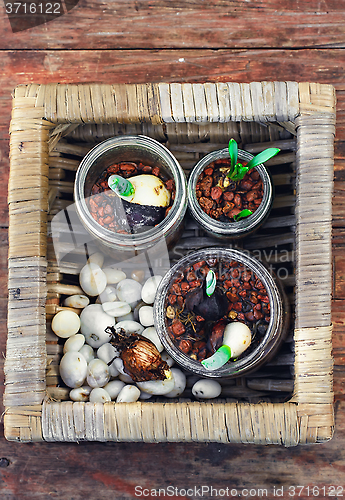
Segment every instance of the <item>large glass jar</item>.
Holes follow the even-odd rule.
[[[223,249],[215,247],[201,250],[185,256],[176,263],[165,275],[159,285],[156,295],[154,307],[154,323],[161,342],[168,353],[179,365],[188,371],[203,377],[214,378],[232,378],[241,376],[259,368],[274,356],[281,344],[287,332],[289,324],[289,304],[281,285],[270,273],[263,264],[246,252],[233,249]],[[270,312],[269,324],[265,326],[266,330],[259,338],[256,343],[251,345],[238,360],[231,360],[219,369],[212,371],[207,370],[200,362],[181,350],[176,343],[176,338],[169,327],[169,313],[168,308],[172,286],[176,282],[180,283],[181,277],[189,267],[204,262],[217,267],[224,263],[237,262],[254,274],[265,288],[265,297],[269,298]],[[229,322],[236,320],[231,318]]]

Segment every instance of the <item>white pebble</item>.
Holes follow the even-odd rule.
[[[118,395],[116,399],[116,403],[125,403],[136,402],[139,398],[140,394],[140,390],[134,385],[125,385],[122,389]]]
[[[123,375],[127,375],[125,371],[124,370],[124,365],[122,360],[119,356],[118,358],[116,358],[112,364],[113,365],[114,365],[118,372]]]
[[[172,391],[174,387],[175,382],[172,372],[169,377],[163,380],[152,380],[140,382],[136,382],[139,389],[150,394],[157,395],[163,395],[168,393]]]
[[[116,332],[120,332],[121,329],[125,330],[126,334],[127,333],[141,334],[144,329],[144,327],[139,323],[135,321],[130,321],[126,320],[128,321],[121,321],[116,324],[115,328]]]
[[[117,397],[121,390],[125,385],[125,383],[120,380],[115,380],[108,382],[104,387],[104,388],[110,396],[113,401],[116,397]]]
[[[118,297],[120,301],[126,302],[131,305],[132,309],[140,301],[141,295],[142,285],[136,281],[131,279],[125,279],[117,284],[116,292]]]
[[[135,321],[134,315],[132,311],[129,313],[118,318],[116,316],[116,322],[121,321]]]
[[[146,305],[146,303],[142,301],[140,301],[134,308],[132,312],[133,313],[133,317],[134,321],[139,321],[139,314],[140,308]]]
[[[146,393],[145,391],[141,391],[140,394],[140,395],[139,399],[144,400],[146,400],[152,398],[152,394]]]
[[[97,403],[97,402],[101,403],[110,402],[111,398],[107,391],[103,388],[93,388],[91,392],[89,397],[89,401],[92,403]]]
[[[102,307],[105,312],[110,315],[116,317],[120,317],[125,315],[131,312],[131,306],[125,302],[120,302],[114,301],[116,302],[106,302],[102,304]]]
[[[64,345],[63,350],[64,353],[68,351],[80,351],[80,350],[85,343],[85,339],[84,335],[80,334],[75,334],[67,339]]]
[[[89,400],[89,396],[92,389],[88,386],[80,386],[82,387],[75,388],[70,391],[69,396],[72,401],[79,402],[85,402]]]
[[[172,391],[166,394],[166,397],[173,398],[177,397],[181,395],[185,389],[186,385],[186,377],[185,375],[180,369],[176,368],[172,368],[171,371],[173,374],[174,380],[175,382],[174,387]]]
[[[85,295],[74,295],[67,297],[64,301],[64,305],[68,307],[78,308],[81,309],[85,307],[89,304],[89,298]]]
[[[125,383],[128,384],[134,383],[133,379],[130,377],[131,376],[125,373],[123,374],[120,373],[119,375],[119,379]]]
[[[107,283],[106,276],[102,270],[98,265],[94,263],[90,263],[85,265],[81,270],[79,275],[79,279],[80,285],[83,290],[87,295],[92,296],[96,296],[100,294],[105,290]]]
[[[120,373],[117,369],[115,364],[114,363],[114,362],[109,365],[108,365],[111,378],[116,378],[119,374]]]
[[[143,286],[141,293],[141,297],[144,302],[148,304],[153,304],[154,302],[156,292],[159,284],[162,278],[162,276],[157,275],[151,277],[147,279]]]
[[[162,352],[164,348],[162,344],[161,343],[154,325],[143,330],[144,331],[140,334],[151,341],[156,347],[159,352]]]
[[[93,263],[97,264],[100,268],[103,266],[104,260],[104,255],[100,252],[95,252],[88,258],[87,263]]]
[[[170,357],[166,351],[162,351],[164,352],[161,352],[161,358],[167,363],[169,367],[172,367],[175,363],[174,359]]]
[[[79,331],[81,323],[80,318],[74,311],[67,310],[63,310],[58,312],[53,318],[51,325],[52,329],[56,335],[62,338],[67,338],[75,334]]]
[[[107,364],[111,361],[116,357],[119,357],[120,355],[119,351],[111,344],[110,343],[106,343],[97,349],[97,357]]]
[[[153,315],[153,308],[154,307],[146,305],[148,306],[144,306],[139,309],[139,320],[142,325],[146,327],[152,326],[154,324]]]
[[[97,348],[111,339],[111,335],[105,332],[106,327],[115,326],[115,319],[104,312],[100,304],[91,304],[84,308],[80,316],[81,328],[80,326],[81,333],[85,334],[86,342],[94,348]]]
[[[90,387],[94,388],[98,387],[102,387],[107,384],[110,379],[110,374],[109,369],[106,363],[100,359],[94,358],[96,359],[91,360],[87,368],[87,383]]]
[[[126,274],[121,270],[110,267],[106,267],[102,269],[104,273],[105,273],[108,285],[111,284],[116,284],[120,282],[126,278]]]
[[[86,378],[87,372],[87,364],[85,358],[79,352],[75,351],[69,351],[64,354],[60,361],[59,370],[61,378],[68,387],[75,388],[82,386]]]
[[[89,363],[95,356],[93,348],[89,345],[88,344],[84,344],[79,351],[84,357],[87,363]]]
[[[97,297],[96,302],[97,303],[113,302],[117,300],[117,295],[116,290],[115,288],[111,286],[107,286],[103,292]]]
[[[202,399],[207,399],[214,398],[218,397],[221,393],[222,387],[217,381],[208,379],[200,379],[193,385],[192,390],[192,394],[196,397]]]

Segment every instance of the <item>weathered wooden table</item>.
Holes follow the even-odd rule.
[[[334,336],[333,340],[335,409],[335,434],[330,442],[320,445],[300,446],[288,449],[276,446],[192,444],[95,443],[67,444],[50,443],[28,444],[9,443],[1,436],[0,454],[1,498],[5,500],[58,498],[79,500],[86,496],[92,500],[153,497],[156,489],[169,487],[170,498],[197,498],[203,493],[205,498],[211,498],[211,491],[201,490],[202,485],[215,488],[213,497],[238,493],[254,498],[297,497],[306,499],[314,496],[340,498],[345,495],[345,416],[344,325],[345,319],[344,248],[345,130],[343,125],[345,87],[343,79],[345,39],[344,27],[345,13],[341,3],[330,0],[305,2],[266,0],[262,2],[225,2],[219,1],[178,3],[166,1],[133,1],[106,3],[90,3],[85,0],[65,15],[49,23],[13,34],[4,10],[0,22],[1,72],[0,175],[1,183],[0,216],[1,350],[5,353],[7,301],[7,249],[8,217],[7,213],[8,135],[12,91],[19,83],[80,82],[118,83],[231,81],[238,82],[286,80],[329,83],[335,86],[337,93],[337,120],[335,150],[334,232],[333,237],[334,283],[333,312]]]

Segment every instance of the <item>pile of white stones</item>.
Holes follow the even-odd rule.
[[[86,295],[71,295],[64,300],[65,309],[60,311],[53,317],[51,327],[55,334],[65,340],[62,357],[59,366],[60,376],[67,387],[72,388],[69,394],[71,401],[107,402],[105,401],[130,402],[148,399],[154,395],[163,395],[169,398],[175,398],[182,394],[186,386],[186,376],[178,367],[171,368],[172,377],[164,380],[154,380],[143,382],[135,382],[125,371],[119,351],[110,343],[111,337],[104,329],[113,326],[118,332],[122,329],[127,333],[137,333],[147,338],[153,342],[170,368],[175,362],[164,350],[154,326],[153,313],[153,305],[157,288],[162,276],[152,276],[145,280],[144,271],[133,271],[129,279],[122,270],[112,267],[103,267],[104,256],[98,252],[90,256],[87,263],[81,270],[79,276],[80,286]],[[216,380],[197,380],[192,389],[192,393],[199,398],[209,398],[218,397],[221,392],[221,386]],[[90,304],[90,298],[95,302]]]

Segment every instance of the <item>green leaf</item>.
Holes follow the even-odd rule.
[[[229,148],[228,146],[231,162],[231,166],[233,169],[235,165],[236,165],[238,157],[238,148],[237,143],[232,137],[229,142]]]
[[[234,167],[233,171],[226,175],[234,181],[242,180],[249,169],[248,170],[247,166],[243,166],[241,163],[237,163]]]
[[[268,148],[257,155],[252,159],[248,162],[246,166],[250,169],[267,161],[279,153],[280,149],[278,148]]]
[[[254,212],[250,211],[252,210],[244,209],[236,215],[235,214],[234,219],[236,222],[243,218],[250,216]]]

